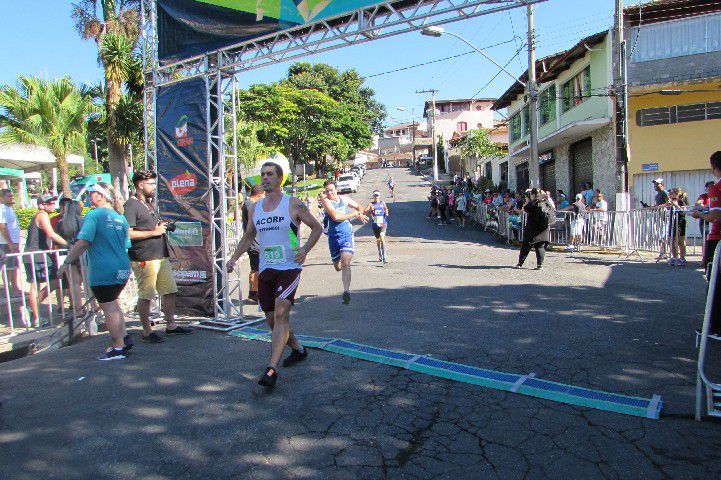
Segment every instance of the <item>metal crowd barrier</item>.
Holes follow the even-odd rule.
[[[568,211],[557,211],[557,219],[551,226],[550,243],[557,246],[566,246],[571,249],[594,248],[605,250],[614,250],[629,254],[642,251],[660,254],[660,258],[670,252],[671,241],[680,235],[682,229],[681,222],[686,222],[686,238],[693,226],[691,222],[697,221],[686,215],[686,210],[673,210],[668,207],[655,207],[646,209],[627,211],[584,211],[578,214]],[[477,206],[472,218],[481,227],[496,234],[510,243],[514,241],[523,241],[526,218],[525,213],[520,215],[493,208],[481,203]],[[704,242],[707,229],[702,229],[701,246]]]
[[[77,335],[76,328],[83,323],[85,332],[91,335],[97,334],[97,322],[101,322],[103,317],[88,285],[86,255],[82,256],[80,261],[76,266],[69,268],[65,277],[61,279],[57,278],[57,270],[63,263],[67,254],[67,249],[25,252],[9,254],[0,259],[0,308],[6,314],[0,317],[0,338],[54,329],[62,325],[67,325],[69,343]],[[137,302],[137,287],[132,275],[120,298],[120,302],[124,312],[132,312]],[[13,291],[16,283],[18,290]]]

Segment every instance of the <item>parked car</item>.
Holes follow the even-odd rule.
[[[344,174],[339,177],[337,184],[337,189],[339,193],[356,192],[359,186],[359,180],[354,175],[350,174]]]

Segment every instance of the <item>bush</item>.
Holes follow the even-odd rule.
[[[28,230],[30,223],[39,210],[36,208],[23,208],[21,209],[16,209],[15,212],[18,219],[18,223],[21,230]],[[84,207],[82,211],[82,215],[85,216],[90,209],[89,207]],[[50,214],[50,218],[57,216],[60,213],[54,212]]]

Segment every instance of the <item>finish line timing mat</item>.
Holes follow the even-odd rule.
[[[535,378],[535,374],[523,375],[493,371],[462,364],[438,360],[428,356],[416,355],[384,349],[339,339],[300,335],[295,335],[304,346],[323,350],[372,362],[393,366],[442,378],[574,405],[658,420],[663,403],[659,395],[654,395],[651,399],[604,392]],[[271,331],[247,327],[230,332],[231,336],[267,342],[271,342]]]

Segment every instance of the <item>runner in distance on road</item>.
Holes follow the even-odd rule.
[[[365,209],[364,213],[371,216],[372,222],[372,228],[377,244],[379,259],[382,263],[387,263],[387,255],[385,239],[388,221],[389,211],[386,203],[381,200],[381,196],[379,191],[375,190],[372,195],[372,200]]]

